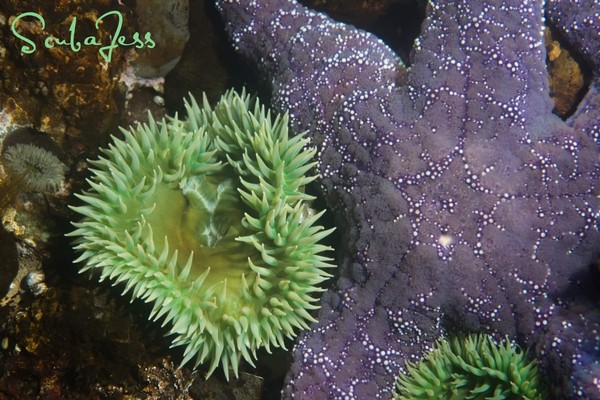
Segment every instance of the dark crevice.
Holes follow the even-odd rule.
[[[225,91],[233,87],[239,92],[244,86],[248,93],[257,93],[263,102],[268,103],[270,90],[268,84],[260,78],[254,69],[247,61],[240,59],[240,55],[235,52],[222,26],[222,20],[213,3],[207,0],[190,2],[190,13],[189,20],[190,38],[183,52],[181,59],[174,69],[165,76],[165,92],[164,96],[168,113],[173,116],[177,112],[185,116],[185,110],[182,99],[188,97],[188,93],[192,94],[200,104],[204,92],[210,103],[214,105]]]
[[[402,58],[404,62],[408,64],[414,41],[420,35],[422,23],[425,19],[426,1],[418,0],[344,0],[340,1],[332,0],[300,0],[301,3],[317,11],[324,12],[335,20],[353,25],[358,28],[372,33],[382,40]]]
[[[584,57],[574,48],[558,30],[548,25],[545,31],[545,42],[547,55],[546,60],[546,65],[548,73],[550,88],[550,95],[555,105],[553,113],[565,120],[572,116],[588,91],[593,76],[591,67],[586,61]]]
[[[316,213],[327,210],[316,223],[315,225],[323,226],[325,230],[336,228],[334,231],[320,241],[320,244],[327,246],[333,249],[338,249],[342,248],[342,227],[336,224],[335,213],[328,206],[322,194],[318,181],[309,183],[306,187],[306,193],[316,198],[310,206]],[[332,268],[326,271],[333,276],[320,285],[324,289],[329,290],[338,279],[340,267]],[[330,264],[340,266],[336,251],[331,250],[322,254],[333,259]]]

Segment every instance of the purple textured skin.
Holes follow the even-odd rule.
[[[339,249],[340,277],[333,289],[324,294],[318,323],[299,337],[284,393],[284,398],[329,399],[389,398],[395,378],[408,360],[417,361],[436,339],[454,329],[489,332],[499,338],[505,335],[534,350],[557,398],[600,398],[600,318],[590,265],[598,257],[600,238],[598,222],[600,113],[599,49],[600,5],[598,1],[553,1],[548,4],[549,16],[589,60],[596,78],[576,114],[565,123],[551,113],[543,37],[544,2],[527,0],[482,1],[478,0],[430,1],[422,32],[415,45],[410,68],[404,67],[396,55],[376,37],[313,12],[290,0],[216,1],[235,46],[273,82],[273,107],[289,112],[295,129],[309,130],[318,153],[322,190],[329,205],[335,212],[342,238]]]

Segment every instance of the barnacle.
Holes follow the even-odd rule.
[[[6,148],[2,158],[3,164],[14,181],[20,183],[19,186],[26,190],[41,192],[47,192],[55,190],[63,179],[66,167],[58,158],[48,151],[40,147],[30,144],[16,144]]]
[[[240,356],[253,366],[257,348],[285,347],[285,337],[290,338],[314,320],[309,311],[317,308],[319,284],[330,276],[324,270],[332,266],[322,253],[329,249],[318,242],[331,232],[314,224],[323,212],[316,214],[307,205],[313,198],[304,192],[305,185],[317,177],[305,175],[313,166],[314,148],[307,149],[303,134],[288,136],[288,115],[272,118],[269,112],[243,92],[228,91],[212,110],[205,98],[201,109],[192,97],[186,104],[187,119],[171,118],[158,123],[153,120],[122,132],[124,139],[115,138],[99,159],[90,162],[93,167],[89,191],[77,196],[85,204],[71,209],[84,216],[71,234],[76,248],[81,254],[77,261],[86,261],[81,270],[99,270],[101,280],[109,278],[116,284],[122,282],[133,297],[154,303],[150,318],[171,322],[170,333],[174,335],[173,346],[185,346],[182,364],[195,358],[195,366],[210,361],[209,375],[220,365],[228,379],[230,367],[237,377]]]
[[[486,399],[522,399],[541,400],[545,393],[536,361],[529,361],[526,353],[511,345],[508,340],[498,345],[486,334],[473,334],[465,337],[454,337],[448,340],[437,341],[435,348],[418,364],[407,363],[408,374],[399,376],[396,382],[396,392],[393,399],[409,400],[424,399],[450,399],[454,400],[467,399],[481,400]]]

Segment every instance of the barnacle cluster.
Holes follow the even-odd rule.
[[[252,365],[258,348],[285,347],[285,340],[314,320],[309,311],[317,308],[319,284],[329,277],[330,259],[323,255],[329,248],[318,242],[331,232],[314,224],[323,212],[316,214],[307,205],[313,198],[304,192],[305,185],[316,178],[307,174],[313,166],[314,148],[308,148],[303,134],[288,136],[288,115],[271,118],[270,112],[243,92],[228,91],[212,109],[205,98],[201,108],[193,98],[186,102],[187,119],[171,118],[158,123],[153,120],[122,132],[123,139],[115,138],[99,159],[91,162],[90,189],[78,196],[84,205],[71,208],[83,217],[71,234],[76,248],[81,254],[77,261],[85,263],[81,270],[98,270],[101,279],[124,284],[125,291],[154,305],[151,316],[154,320],[164,317],[163,325],[169,322],[174,346],[185,346],[182,364],[195,358],[195,366],[210,361],[209,376],[220,364],[227,379],[231,368],[237,377],[240,357]]]
[[[465,399],[481,400],[488,399],[508,399],[541,400],[545,394],[540,373],[536,361],[528,360],[527,354],[505,340],[502,344],[496,344],[489,335],[473,334],[465,337],[460,336],[438,341],[434,349],[418,364],[407,363],[408,374],[399,376],[396,382],[396,392],[393,398],[397,400],[444,399],[460,400]]]

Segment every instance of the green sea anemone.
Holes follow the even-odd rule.
[[[306,149],[307,141],[302,134],[289,137],[287,115],[275,118],[248,95],[228,91],[212,110],[205,98],[201,109],[192,97],[186,104],[187,119],[170,118],[161,122],[150,121],[123,132],[124,139],[115,138],[97,161],[91,161],[93,177],[89,180],[90,190],[77,197],[86,204],[72,209],[83,216],[72,233],[76,250],[82,253],[76,262],[85,261],[82,271],[93,269],[100,271],[100,281],[109,278],[115,283],[124,283],[125,291],[154,305],[151,316],[155,321],[164,316],[164,324],[171,322],[170,333],[174,335],[173,346],[185,346],[182,365],[195,357],[195,366],[210,361],[209,376],[220,364],[228,380],[230,367],[237,377],[240,356],[253,366],[257,348],[285,347],[285,337],[290,338],[314,320],[309,311],[317,308],[319,284],[331,276],[324,271],[333,266],[322,253],[330,249],[318,242],[331,232],[314,224],[323,212],[316,214],[307,205],[314,198],[304,192],[305,185],[317,177],[305,175],[315,164],[312,160],[315,148]]]
[[[399,376],[396,382],[396,392],[393,399],[409,400],[426,399],[444,399],[453,400],[468,399],[481,400],[485,399],[496,400],[506,399],[541,400],[544,394],[541,377],[536,361],[528,361],[527,354],[506,340],[498,346],[489,335],[473,334],[465,337],[454,337],[448,341],[444,339],[437,342],[435,348],[418,364],[407,363],[408,374]]]
[[[13,180],[21,182],[20,186],[25,190],[40,192],[48,192],[55,191],[63,180],[66,167],[58,158],[48,151],[40,147],[30,144],[16,144],[6,148],[2,158],[3,165],[11,176]]]

